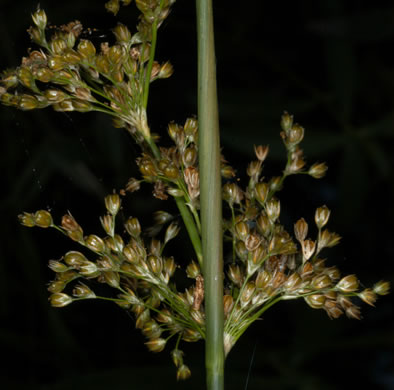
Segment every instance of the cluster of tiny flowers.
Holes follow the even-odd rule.
[[[198,155],[198,124],[195,118],[188,118],[183,125],[169,123],[168,134],[174,145],[166,147],[156,145],[159,138],[150,132],[146,115],[146,107],[150,82],[169,77],[173,70],[169,63],[160,64],[154,61],[154,34],[167,15],[174,0],[136,0],[135,4],[141,12],[136,34],[131,34],[126,26],[120,24],[114,28],[115,44],[102,43],[99,53],[91,41],[81,38],[85,33],[80,22],[76,21],[57,28],[48,42],[46,37],[47,19],[44,11],[38,10],[33,16],[34,26],[29,29],[30,36],[42,48],[30,52],[17,69],[4,72],[0,80],[0,103],[24,110],[40,109],[51,105],[56,111],[100,111],[113,116],[115,126],[127,129],[142,149],[136,162],[142,178],[131,178],[120,195],[137,191],[143,181],[153,186],[153,196],[162,200],[174,198],[197,256],[186,268],[186,274],[192,281],[184,292],[177,291],[173,278],[177,267],[173,257],[164,255],[165,244],[177,236],[180,229],[176,217],[164,211],[154,213],[155,225],[142,232],[138,218],[130,218],[123,224],[128,236],[124,239],[116,232],[115,224],[121,205],[121,197],[114,193],[105,198],[106,214],[100,218],[105,236],[87,235],[71,214],[64,215],[59,225],[55,224],[51,214],[45,210],[20,215],[21,224],[30,227],[55,228],[83,247],[85,252],[69,251],[59,260],[51,260],[48,265],[57,275],[49,285],[50,303],[55,307],[64,307],[75,301],[90,299],[108,299],[134,314],[136,325],[147,339],[146,345],[153,352],[161,352],[173,336],[176,341],[170,356],[177,368],[177,379],[188,379],[190,371],[183,361],[183,354],[179,347],[180,341],[194,342],[205,338],[204,281],[201,271],[203,264],[201,245],[199,160]],[[226,265],[223,303],[225,319],[224,340],[226,355],[244,331],[272,305],[282,300],[303,299],[313,308],[325,310],[330,318],[337,318],[345,313],[350,318],[360,318],[360,309],[352,300],[355,296],[372,306],[378,296],[389,292],[389,282],[379,282],[374,287],[360,290],[358,278],[354,275],[341,276],[338,268],[326,265],[321,256],[321,250],[337,245],[341,237],[325,228],[331,212],[326,206],[319,207],[314,215],[318,235],[312,240],[308,235],[308,223],[302,218],[294,224],[294,235],[286,231],[280,220],[281,205],[277,195],[287,177],[296,174],[307,174],[315,178],[323,177],[327,169],[325,163],[316,163],[307,168],[300,144],[304,136],[304,128],[293,122],[293,117],[284,112],[281,122],[281,136],[287,151],[287,163],[282,174],[269,180],[262,176],[263,166],[269,151],[268,146],[255,146],[256,159],[246,168],[249,180],[245,189],[238,186],[235,171],[222,156],[223,199],[228,206],[228,217],[223,222],[224,235],[230,244],[230,264]],[[130,4],[130,0],[110,0],[105,6],[116,15],[120,6]],[[108,296],[97,295],[97,282],[106,284],[115,291]],[[163,240],[156,238],[165,229]]]
[[[2,104],[25,110],[39,109],[51,106],[57,111],[77,111],[81,112],[96,111],[104,112],[112,116],[116,127],[124,127],[130,131],[138,141],[150,139],[150,132],[147,124],[145,108],[146,94],[146,85],[157,79],[168,78],[173,72],[172,64],[168,63],[160,64],[152,60],[151,49],[152,29],[158,27],[167,16],[173,0],[160,1],[153,0],[135,2],[142,14],[136,31],[133,35],[125,25],[119,24],[112,30],[116,41],[111,47],[108,42],[102,42],[99,52],[91,40],[80,38],[92,31],[84,31],[81,23],[78,20],[56,28],[51,38],[47,41],[47,17],[44,11],[39,9],[32,15],[34,24],[28,31],[33,41],[42,48],[31,51],[28,56],[23,58],[20,66],[16,69],[4,71],[0,79],[0,100]]]
[[[181,293],[176,290],[175,283],[169,283],[177,268],[173,257],[167,257],[163,255],[164,246],[179,233],[179,227],[175,222],[171,222],[166,229],[163,242],[153,238],[147,246],[142,237],[140,224],[137,218],[130,218],[123,224],[129,238],[125,242],[120,235],[115,233],[115,219],[121,205],[121,200],[119,194],[112,194],[105,198],[107,214],[101,217],[101,224],[107,236],[103,237],[93,234],[85,236],[83,230],[71,214],[64,215],[59,226],[55,224],[50,213],[45,210],[40,210],[35,213],[24,213],[19,217],[22,224],[29,227],[37,226],[44,228],[51,227],[60,231],[90,251],[90,256],[78,251],[69,251],[59,260],[51,260],[48,267],[56,273],[56,278],[49,285],[48,289],[51,294],[49,300],[53,307],[64,307],[73,302],[88,299],[99,299],[112,300],[121,307],[134,313],[136,325],[148,340],[145,345],[153,352],[161,352],[171,337],[177,336],[176,347],[171,353],[176,366],[178,379],[186,379],[191,372],[183,362],[182,352],[178,347],[180,340],[191,342],[197,341],[205,337],[203,308],[201,304],[203,291],[201,287],[202,277],[198,274],[192,274],[197,282]],[[97,282],[107,284],[117,293],[106,297],[95,294],[93,287]],[[157,219],[163,216],[158,213]]]
[[[282,129],[281,135],[288,154],[287,164],[281,176],[266,180],[262,175],[263,163],[268,153],[268,147],[260,146],[255,148],[256,160],[250,163],[247,170],[249,182],[244,192],[235,182],[225,184],[223,188],[223,196],[231,211],[231,218],[225,222],[225,233],[232,244],[232,260],[227,270],[227,276],[231,282],[224,297],[225,331],[225,347],[227,353],[248,326],[272,305],[280,300],[303,298],[309,306],[315,309],[324,309],[330,318],[337,318],[344,313],[350,318],[360,319],[360,311],[350,298],[356,297],[373,306],[377,296],[388,294],[389,282],[379,282],[374,287],[359,291],[359,282],[355,274],[342,277],[336,266],[326,267],[325,260],[320,257],[321,250],[337,245],[341,237],[325,228],[331,212],[326,206],[319,207],[314,215],[318,233],[315,241],[308,237],[308,224],[303,218],[297,221],[294,226],[295,241],[280,223],[280,202],[276,195],[288,175],[304,173],[316,178],[323,177],[327,168],[324,163],[317,163],[306,169],[302,151],[299,145],[304,135],[304,128],[297,124],[293,124],[293,117],[286,113],[282,117],[281,125]]]

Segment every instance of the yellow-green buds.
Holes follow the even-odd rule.
[[[90,60],[94,57],[96,53],[96,49],[92,42],[88,40],[82,39],[79,43],[77,49],[82,58]]]
[[[374,285],[373,290],[376,294],[381,295],[386,295],[389,293],[390,287],[390,283],[386,281],[380,281]]]
[[[45,11],[38,8],[36,12],[32,15],[32,18],[34,23],[39,29],[44,30],[46,27],[47,21],[47,17]]]
[[[377,296],[375,292],[371,289],[369,287],[358,294],[358,297],[364,301],[366,303],[372,306],[374,306],[375,301],[376,303]]]
[[[48,265],[51,270],[57,273],[60,272],[65,272],[69,270],[69,267],[68,267],[64,264],[59,261],[54,260],[50,260]]]
[[[234,203],[239,204],[243,198],[243,194],[241,189],[234,183],[226,183],[223,187],[223,198],[232,206]]]
[[[51,295],[49,299],[50,303],[53,307],[63,307],[69,305],[73,300],[70,296],[64,293],[55,293]]]
[[[315,289],[323,289],[331,287],[332,283],[332,282],[329,276],[322,274],[324,275],[319,275],[314,277],[311,282],[311,286]]]
[[[105,205],[107,210],[111,215],[115,216],[118,212],[120,208],[121,202],[120,198],[118,194],[112,194],[105,197]]]
[[[285,110],[281,118],[281,127],[284,132],[286,132],[290,131],[290,130],[293,125],[293,116],[288,114]]]
[[[79,269],[81,265],[87,262],[87,260],[85,256],[81,253],[76,251],[70,251],[68,252],[67,252],[64,258],[64,262],[71,267],[78,269]]]
[[[270,220],[270,221],[275,222],[278,218],[280,214],[280,201],[276,199],[272,199],[266,202],[266,209],[267,215]]]
[[[78,298],[88,299],[92,299],[96,298],[96,295],[89,287],[82,283],[80,283],[74,287],[73,292],[73,296],[77,297]]]
[[[343,278],[337,283],[336,288],[337,289],[345,293],[357,291],[357,290],[359,286],[359,282],[356,276],[357,275],[349,275]]]
[[[308,174],[313,177],[317,179],[324,177],[325,174],[327,170],[328,169],[326,164],[324,163],[314,163],[309,169]]]
[[[264,203],[266,200],[268,196],[269,192],[269,186],[267,183],[261,182],[259,183],[257,183],[255,187],[255,194],[256,198],[259,202]]]
[[[132,237],[137,238],[140,236],[141,232],[141,227],[139,222],[137,218],[130,218],[126,221],[125,226],[125,227],[127,231]]]
[[[105,246],[104,242],[101,238],[96,235],[90,235],[86,238],[85,242],[87,247],[91,250],[98,253],[101,253],[105,251]]]
[[[330,215],[330,211],[324,204],[324,206],[317,208],[315,214],[315,220],[316,226],[320,229],[324,227],[327,223]]]
[[[52,221],[52,217],[50,213],[48,211],[44,210],[39,210],[34,214],[35,224],[40,227],[45,228],[52,226],[53,222]]]
[[[310,295],[304,298],[308,305],[313,308],[315,309],[319,309],[323,307],[325,303],[326,299],[326,297],[322,294],[312,294],[314,295]]]
[[[185,380],[189,378],[191,374],[191,372],[189,368],[184,364],[183,364],[178,368],[177,373],[177,380]]]
[[[183,353],[181,350],[177,349],[171,351],[171,356],[175,366],[178,367],[182,365],[183,363]]]
[[[162,338],[155,338],[145,343],[145,344],[151,352],[153,352],[157,353],[163,351],[163,348],[164,350],[166,344],[166,340]]]
[[[174,222],[168,226],[168,227],[165,234],[164,244],[165,244],[169,241],[177,236],[180,230],[180,228],[178,224]]]
[[[67,214],[62,217],[61,225],[65,230],[70,238],[75,241],[80,242],[78,241],[83,241],[83,231],[82,229],[71,214]]]
[[[235,233],[238,239],[244,241],[245,241],[247,237],[249,234],[249,229],[248,224],[243,221],[239,221],[235,226]]]
[[[113,30],[113,32],[118,42],[124,44],[129,44],[131,40],[132,37],[130,32],[128,28],[124,25],[120,23],[118,23],[118,24]]]

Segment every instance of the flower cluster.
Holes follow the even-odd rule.
[[[177,235],[180,229],[177,218],[164,211],[155,212],[155,225],[143,232],[137,218],[130,217],[123,224],[128,235],[125,239],[116,232],[115,226],[122,199],[115,193],[105,197],[106,214],[100,218],[105,235],[86,234],[71,214],[64,215],[60,224],[56,224],[47,210],[21,214],[20,222],[29,227],[55,228],[83,247],[88,254],[73,250],[68,252],[59,260],[51,260],[48,265],[57,275],[49,286],[51,305],[62,308],[75,301],[90,299],[110,300],[134,314],[136,325],[147,339],[146,345],[153,352],[161,352],[174,335],[176,340],[171,356],[176,367],[178,380],[190,377],[190,371],[183,361],[183,354],[179,347],[180,341],[194,342],[205,338],[204,283],[199,209],[200,185],[198,151],[198,122],[190,117],[183,126],[173,123],[168,125],[168,134],[174,145],[166,147],[156,145],[158,138],[150,133],[146,113],[149,85],[153,80],[171,76],[172,66],[168,63],[160,64],[153,60],[157,29],[168,14],[173,0],[135,0],[141,14],[136,34],[131,34],[126,26],[120,24],[113,30],[116,40],[115,44],[102,43],[99,53],[91,41],[83,38],[82,24],[77,21],[59,27],[48,42],[46,35],[47,20],[44,11],[38,10],[33,16],[34,25],[28,32],[41,49],[30,52],[17,69],[5,72],[0,81],[0,102],[26,111],[51,106],[58,111],[102,111],[114,117],[114,126],[126,128],[141,147],[141,155],[136,160],[142,178],[131,178],[120,194],[137,191],[143,181],[153,186],[153,195],[160,200],[174,199],[195,251],[196,261],[192,260],[184,271],[192,281],[184,292],[178,291],[173,277],[177,268],[174,258],[164,253],[165,245]],[[268,146],[255,146],[256,159],[247,166],[248,182],[244,190],[239,186],[235,171],[222,156],[223,200],[228,206],[228,217],[223,222],[224,237],[228,240],[231,261],[225,268],[224,315],[224,343],[226,355],[246,329],[270,307],[281,300],[304,299],[310,307],[325,310],[330,318],[337,318],[345,313],[349,318],[360,318],[360,309],[351,299],[356,297],[373,306],[377,296],[388,294],[389,283],[383,281],[360,291],[356,275],[342,276],[336,266],[327,266],[320,252],[338,244],[340,236],[326,229],[331,211],[324,205],[315,212],[316,238],[309,238],[307,221],[302,218],[294,224],[294,234],[287,231],[280,221],[281,204],[277,195],[289,175],[306,174],[316,178],[323,177],[327,169],[325,163],[316,163],[307,168],[300,144],[304,136],[304,128],[294,122],[291,115],[284,113],[281,122],[281,137],[287,151],[287,163],[281,175],[268,179],[261,174],[269,150]],[[97,293],[97,282],[107,284],[114,292],[105,297]],[[119,0],[111,0],[105,6],[116,15],[121,4]],[[157,238],[164,227],[165,232],[162,241]],[[124,6],[131,2],[122,0]]]
[[[40,46],[40,50],[32,50],[28,56],[23,58],[20,66],[16,69],[5,71],[0,79],[0,98],[2,104],[25,110],[44,108],[50,106],[57,111],[77,111],[82,112],[99,111],[112,115],[116,127],[126,127],[140,143],[145,139],[148,143],[151,137],[146,117],[146,107],[149,84],[155,80],[169,77],[173,71],[172,65],[168,62],[161,64],[153,61],[156,31],[168,14],[171,5],[174,1],[165,1],[148,0],[135,2],[142,13],[136,33],[132,34],[125,25],[119,24],[113,29],[116,42],[112,45],[104,41],[98,51],[91,40],[82,38],[85,32],[82,25],[78,20],[56,28],[49,40],[47,40],[47,17],[44,11],[39,8],[33,15],[34,25],[28,31],[33,41]]]

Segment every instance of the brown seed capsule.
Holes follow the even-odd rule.
[[[118,42],[121,43],[128,44],[130,41],[132,37],[130,32],[128,28],[124,25],[120,23],[118,23],[118,25],[112,30]]]
[[[308,225],[304,219],[305,218],[301,218],[295,223],[294,228],[295,235],[298,241],[302,244],[306,237],[308,232]]]
[[[224,312],[224,316],[226,319],[234,306],[234,300],[232,296],[230,295],[224,295],[223,298]]]
[[[297,272],[295,272],[291,274],[284,283],[283,285],[284,289],[285,289],[291,292],[295,290],[302,285],[302,280],[300,276]]]
[[[287,139],[288,143],[292,145],[292,146],[297,144],[301,142],[304,136],[304,128],[298,124],[294,124],[288,131],[287,134],[288,138]]]
[[[248,255],[248,250],[247,250],[244,242],[242,241],[237,241],[235,247],[236,253],[239,258],[244,261],[247,259]]]
[[[121,202],[119,195],[114,193],[105,197],[105,205],[107,210],[111,215],[115,216],[118,212],[120,208]]]
[[[374,306],[375,301],[376,303],[377,296],[375,292],[371,289],[369,287],[358,294],[358,297],[364,301],[366,303],[372,306]]]
[[[269,149],[269,148],[270,147],[266,146],[259,145],[258,147],[254,146],[255,153],[258,160],[262,162],[266,159]]]
[[[108,60],[107,57],[102,54],[101,54],[95,57],[95,59],[96,67],[99,72],[103,74],[109,74],[110,70],[110,65]]]
[[[316,246],[316,242],[313,241],[308,239],[302,242],[303,261],[303,262],[308,261],[312,256],[315,251]]]
[[[251,298],[255,291],[256,287],[255,283],[252,281],[250,282],[248,282],[243,290],[241,297],[241,306],[244,306],[248,304]]]
[[[255,283],[256,287],[260,289],[264,289],[272,279],[272,274],[266,270],[263,270],[258,272]]]
[[[359,282],[356,276],[357,275],[347,275],[338,282],[336,286],[337,289],[346,293],[351,292],[357,291],[357,290],[359,286]]]
[[[313,177],[317,179],[324,177],[325,174],[328,168],[326,164],[324,163],[314,163],[309,169],[308,174]]]
[[[81,56],[75,50],[68,48],[64,51],[62,57],[65,63],[72,65],[74,65],[78,64],[81,60]]]
[[[56,72],[63,69],[65,66],[66,65],[61,55],[52,55],[48,60],[48,65],[50,69]]]
[[[261,234],[265,237],[269,237],[268,236],[271,232],[271,230],[272,226],[268,217],[264,214],[260,214],[256,221],[257,228],[260,234]]]
[[[223,199],[227,201],[230,205],[231,206],[235,203],[239,205],[243,198],[243,194],[241,189],[234,183],[226,183],[223,187]]]
[[[139,261],[139,257],[138,252],[134,249],[132,245],[126,245],[123,249],[123,253],[127,260],[128,261],[132,264],[137,264]]]
[[[104,271],[103,274],[105,282],[110,286],[114,288],[119,288],[120,277],[118,272],[110,271]]]
[[[280,214],[280,201],[276,199],[272,199],[266,202],[266,210],[268,218],[273,222],[275,222],[278,218]]]
[[[35,90],[37,90],[37,88],[35,85],[34,78],[30,70],[26,67],[22,67],[18,69],[17,74],[19,80],[21,84],[28,88]]]
[[[315,214],[315,220],[316,226],[320,229],[324,227],[327,223],[330,215],[330,211],[324,204],[324,206],[317,208]]]
[[[174,70],[172,65],[170,62],[166,62],[162,65],[161,66],[158,74],[158,78],[163,79],[168,78],[173,74]]]
[[[352,319],[356,319],[360,320],[361,318],[360,312],[360,308],[358,306],[354,305],[353,305],[348,308],[347,308],[345,312],[348,318]]]
[[[311,282],[311,286],[315,289],[323,289],[331,287],[332,283],[331,278],[330,280],[329,276],[322,274],[324,275],[319,275],[314,277]]]

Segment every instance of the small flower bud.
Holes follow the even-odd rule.
[[[160,68],[160,70],[158,74],[158,78],[163,79],[168,78],[172,75],[174,70],[173,67],[170,62],[165,62]]]
[[[121,202],[120,198],[118,194],[112,194],[105,197],[105,204],[106,208],[111,215],[116,215],[118,212],[120,208]]]
[[[57,273],[60,272],[64,272],[70,269],[69,268],[64,264],[59,261],[54,260],[50,260],[48,265],[51,270]]]
[[[234,300],[232,296],[230,295],[224,295],[223,299],[224,313],[224,317],[227,318],[227,317],[233,308],[234,306]]]
[[[261,182],[259,183],[257,183],[255,187],[255,195],[258,201],[262,203],[264,203],[266,200],[268,196],[269,192],[269,186],[267,183]]]
[[[331,280],[329,277],[329,276],[322,274],[324,275],[319,275],[313,278],[311,282],[311,286],[315,289],[323,289],[331,287]]]
[[[71,251],[67,252],[64,258],[64,262],[69,266],[77,269],[83,264],[87,262],[87,260],[85,256],[81,253],[76,251]]]
[[[30,213],[24,212],[24,213],[19,215],[18,217],[19,221],[23,226],[30,227],[34,227],[35,225],[35,219],[34,215]]]
[[[105,252],[105,246],[104,242],[101,238],[96,235],[90,235],[86,238],[85,242],[87,247],[91,250],[95,252],[100,253]]]
[[[171,188],[171,187],[167,189],[168,194],[174,197],[184,197],[185,195],[183,191],[177,188]]]
[[[240,296],[241,302],[241,306],[245,306],[250,300],[255,291],[256,287],[255,283],[253,282],[248,282],[243,290],[241,297]]]
[[[36,12],[33,15],[32,13],[32,18],[34,23],[39,29],[44,30],[46,27],[47,21],[47,17],[45,11],[38,8]]]
[[[177,380],[185,380],[189,378],[191,374],[191,372],[189,368],[184,364],[183,364],[178,368],[177,373]]]
[[[315,251],[316,247],[316,242],[311,240],[306,240],[302,242],[303,261],[303,262],[308,261],[312,256]]]
[[[137,264],[139,261],[139,257],[137,251],[130,245],[126,245],[123,249],[123,253],[127,260],[128,261],[132,264]]]
[[[51,282],[48,287],[48,291],[52,293],[61,293],[64,289],[66,286],[66,281],[56,280],[52,282]]]
[[[226,183],[223,187],[223,198],[232,206],[234,203],[239,204],[243,198],[243,194],[241,189],[234,183]]]
[[[162,272],[163,268],[163,261],[160,257],[152,255],[150,255],[147,259],[147,261],[151,270],[154,274],[158,275]]]
[[[272,277],[271,273],[266,270],[258,271],[255,283],[256,287],[260,289],[264,289],[268,284],[271,281]]]
[[[196,279],[198,275],[202,274],[198,265],[195,261],[191,261],[193,262],[189,263],[186,269],[186,273],[189,278]]]
[[[132,237],[137,238],[140,236],[141,232],[141,227],[139,222],[137,218],[131,218],[131,217],[126,221],[125,226],[125,227],[127,231]]]
[[[243,277],[239,266],[234,264],[231,264],[229,267],[228,275],[230,279],[236,286],[241,287],[243,281]]]
[[[113,30],[113,32],[116,38],[119,43],[128,44],[131,40],[132,37],[130,32],[128,28],[124,25],[120,23],[118,23],[118,24]]]
[[[118,272],[110,271],[104,271],[103,274],[105,282],[110,286],[114,288],[119,288],[120,277]]]
[[[297,124],[294,124],[290,129],[288,132],[288,138],[287,140],[289,144],[294,145],[295,145],[301,142],[304,136],[304,128]]]
[[[243,221],[239,221],[235,226],[235,233],[238,239],[244,241],[245,241],[247,237],[249,234],[249,229],[248,224]]]
[[[254,146],[255,153],[258,160],[262,162],[266,159],[269,149],[269,148],[270,147],[266,146],[259,145],[258,147]]]
[[[81,274],[85,276],[92,276],[96,274],[98,270],[97,265],[94,263],[90,261],[85,261],[80,267],[79,269],[80,273]]]
[[[173,276],[174,273],[177,267],[177,265],[176,265],[173,257],[166,257],[164,263],[164,270],[170,277]]]
[[[257,219],[256,223],[259,233],[263,235],[264,237],[268,237],[271,232],[272,225],[271,224],[269,219],[265,214],[261,214]]]
[[[126,191],[130,192],[134,192],[139,190],[140,188],[140,183],[142,182],[134,178],[130,178],[127,183],[126,186]]]
[[[293,116],[288,114],[285,110],[281,118],[281,127],[284,132],[288,133],[293,125]]]
[[[359,282],[356,276],[357,275],[348,275],[340,280],[337,284],[336,287],[337,289],[346,293],[351,292],[357,291],[357,290],[359,286]]]
[[[85,284],[79,283],[81,284],[76,285],[74,289],[73,290],[73,295],[78,298],[91,299],[92,299],[96,298],[96,294],[87,286]]]
[[[25,111],[30,110],[36,109],[38,107],[39,103],[37,99],[34,96],[26,94],[23,94],[20,98],[18,108]]]
[[[380,281],[374,285],[373,290],[376,294],[381,295],[385,295],[389,294],[390,287],[390,283],[387,281]]]
[[[302,280],[300,276],[297,272],[293,272],[284,283],[283,285],[284,289],[285,289],[291,292],[295,290],[302,285]]]
[[[377,298],[376,294],[372,289],[368,288],[358,294],[358,297],[364,301],[366,303],[372,306],[374,306],[374,302],[375,303]]]
[[[175,366],[178,367],[180,367],[183,363],[183,353],[181,350],[177,349],[171,351],[171,356]]]
[[[53,293],[49,298],[50,304],[54,307],[63,307],[69,305],[73,300],[70,296],[64,293]]]
[[[306,237],[308,232],[308,225],[304,219],[305,218],[301,218],[295,223],[294,228],[295,235],[298,241],[302,244]]]
[[[261,243],[261,239],[258,235],[254,234],[250,234],[246,237],[245,241],[245,245],[246,249],[250,252],[254,251],[260,244]]]
[[[313,177],[317,179],[322,178],[325,174],[328,168],[326,164],[324,163],[314,163],[309,169],[308,174]]]
[[[160,352],[164,350],[166,344],[166,340],[162,338],[155,338],[145,343],[145,344],[151,352],[155,352],[156,353]]]
[[[92,42],[88,40],[83,39],[79,42],[78,47],[78,52],[81,56],[82,58],[89,59],[89,60],[95,57],[96,51],[96,49]]]
[[[320,229],[324,227],[327,223],[330,215],[330,211],[326,206],[322,206],[322,207],[317,208],[315,214],[315,220],[316,226]]]
[[[62,57],[65,63],[72,65],[76,65],[77,64],[81,61],[81,57],[75,50],[68,48],[64,51]]]
[[[326,299],[326,297],[322,294],[312,294],[314,295],[310,295],[304,298],[308,305],[313,308],[315,309],[319,309],[323,307],[325,303]]]
[[[52,221],[52,217],[50,213],[48,211],[44,210],[38,210],[34,215],[35,225],[40,227],[45,228],[52,226],[53,222]]]
[[[266,202],[266,210],[268,218],[273,222],[275,222],[278,218],[280,214],[280,201],[276,199],[272,199]]]
[[[353,305],[349,307],[345,310],[345,312],[348,318],[353,319],[361,320],[360,310],[358,306],[354,305]]]

